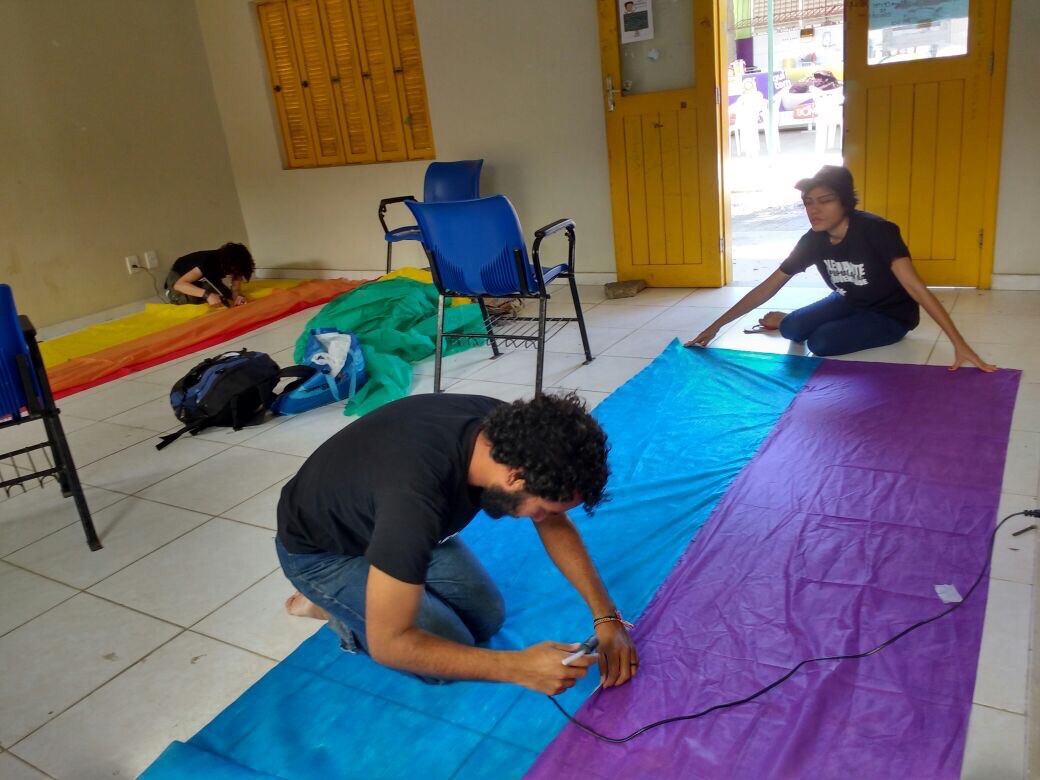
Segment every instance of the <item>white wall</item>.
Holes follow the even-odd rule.
[[[1040,274],[1040,251],[1037,247],[1036,226],[1040,208],[1040,44],[1040,3],[1035,0],[1012,0],[1006,92],[994,267],[995,274]]]
[[[564,215],[575,219],[578,226],[578,271],[614,272],[614,262],[595,4],[592,0],[527,0],[518,3],[493,0],[415,0],[438,160],[484,158],[483,194],[504,193],[515,204],[526,233]],[[421,198],[425,162],[389,163],[302,170],[282,170],[276,120],[271,111],[267,73],[253,8],[247,0],[195,0],[250,244],[259,266],[304,269],[379,269],[385,265],[385,245],[376,215],[379,198],[412,193]],[[417,246],[406,243],[395,248],[395,259],[425,265]],[[411,218],[406,209],[398,206],[398,225]]]
[[[152,283],[143,272],[129,276],[122,257],[157,249],[162,271],[180,254],[246,237],[193,5],[177,0],[88,0],[6,0],[0,3],[0,46],[4,64],[0,87],[0,136],[3,140],[3,185],[0,189],[0,281],[11,285],[20,311],[29,315],[38,327],[110,308],[152,295]]]

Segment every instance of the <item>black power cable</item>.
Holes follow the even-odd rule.
[[[953,604],[943,611],[910,626],[868,651],[850,654],[812,658],[803,660],[776,680],[752,694],[744,698],[715,705],[695,713],[675,716],[659,720],[644,726],[623,737],[612,737],[601,734],[578,720],[563,708],[553,696],[548,697],[567,719],[584,732],[602,741],[617,744],[625,743],[653,729],[670,723],[701,718],[715,711],[738,706],[753,701],[781,684],[790,678],[804,665],[816,662],[860,659],[877,653],[912,632],[949,614],[960,607],[970,597],[982,580],[989,568],[996,537],[1001,527],[1010,519],[1017,516],[1040,517],[1040,509],[1019,511],[1006,517],[998,523],[991,536],[987,558],[979,575],[960,601]]]
[[[148,275],[150,279],[156,296],[161,303],[168,303],[168,301],[162,294],[159,289],[156,277],[153,275],[151,270],[142,265],[135,265],[134,268],[145,271]]]

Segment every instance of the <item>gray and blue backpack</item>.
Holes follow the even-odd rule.
[[[162,437],[156,447],[160,451],[185,433],[196,434],[209,426],[228,426],[237,431],[268,411],[275,397],[274,390],[280,379],[291,374],[292,369],[280,370],[276,362],[265,353],[244,350],[227,352],[205,360],[193,368],[173,386],[170,395],[170,402],[176,417],[184,424],[181,429]]]

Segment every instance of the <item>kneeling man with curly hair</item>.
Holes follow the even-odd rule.
[[[281,491],[276,548],[285,575],[298,590],[285,604],[290,614],[327,620],[347,652],[367,652],[375,661],[432,683],[462,679],[511,682],[551,695],[573,686],[598,659],[603,686],[627,683],[638,668],[637,652],[567,511],[580,504],[589,510],[602,501],[608,476],[606,435],[576,395],[548,395],[509,404],[483,396],[436,394],[409,397],[384,406],[349,425],[318,448]],[[492,517],[530,518],[550,558],[586,602],[595,621],[598,655],[584,655],[566,666],[561,662],[578,646],[548,640],[517,651],[495,651],[481,646],[502,627],[506,613],[502,595],[484,568],[457,535],[482,508]]]

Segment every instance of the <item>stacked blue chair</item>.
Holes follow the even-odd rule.
[[[474,199],[480,197],[480,179],[483,163],[482,159],[451,162],[431,163],[427,169],[424,182],[424,202],[428,203]],[[386,272],[390,274],[392,266],[392,249],[394,244],[401,241],[420,241],[419,226],[412,225],[389,229],[385,218],[388,206],[395,203],[415,202],[416,198],[412,194],[380,200],[378,215],[387,245]]]
[[[537,349],[535,393],[541,394],[547,324],[552,323],[558,328],[569,322],[577,323],[587,363],[593,360],[579,298],[575,275],[576,228],[573,219],[560,219],[536,231],[530,259],[516,212],[506,196],[496,195],[479,199],[439,203],[406,202],[416,218],[439,297],[438,325],[436,337],[434,391],[440,392],[443,343],[446,338],[489,339],[494,357],[499,355],[498,341],[533,343]],[[457,296],[473,298],[479,303],[487,328],[486,333],[444,334],[444,299]],[[506,298],[538,301],[537,317],[512,315],[504,318],[489,317],[485,298]],[[564,279],[568,280],[575,317],[547,317],[550,282]],[[567,261],[543,269],[540,258],[541,244],[545,238],[560,233],[566,235],[568,246]]]
[[[90,549],[97,550],[102,547],[97,535],[53,397],[36,340],[36,331],[27,316],[17,314],[11,289],[8,285],[0,284],[0,432],[9,427],[40,420],[44,427],[46,441],[0,454],[0,461],[8,460],[15,465],[13,478],[0,479],[0,489],[9,494],[11,489],[31,481],[55,476],[65,497],[73,497]],[[45,463],[37,464],[32,454],[42,452]],[[20,459],[29,462],[29,468],[17,465]]]

